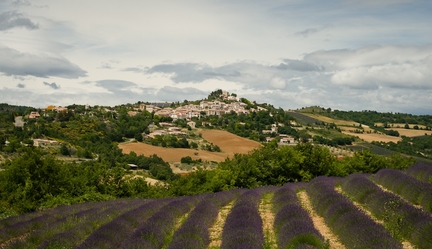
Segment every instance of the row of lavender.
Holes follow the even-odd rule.
[[[413,177],[401,171],[390,169],[382,169],[375,174],[372,179],[377,183],[397,194],[401,196],[408,201],[415,205],[420,205],[426,210],[432,213],[432,184],[420,181]]]
[[[402,248],[402,244],[390,235],[388,231],[381,225],[372,220],[371,218],[357,207],[346,197],[335,190],[335,185],[336,179],[323,176],[314,179],[307,185],[306,190],[311,200],[312,206],[317,213],[324,218],[325,222],[329,226],[333,233],[337,235],[342,243],[348,248]]]
[[[431,183],[432,185],[432,166],[430,165],[421,164],[417,164],[410,167],[406,170],[406,173],[411,176],[414,177],[419,180],[424,182]]]
[[[231,211],[228,215],[225,222],[222,233],[222,238],[221,249],[227,248],[225,249],[239,248],[260,249],[264,247],[263,223],[258,209],[262,193],[260,190],[255,189],[253,190],[249,190],[238,197]]]
[[[214,194],[208,194],[194,209],[190,214],[187,219],[178,230],[175,231],[171,242],[168,247],[168,249],[197,248],[207,248],[210,243],[210,236],[209,229],[214,223],[218,215],[220,208],[227,205],[230,202],[234,200],[241,191],[239,190],[235,190],[233,191],[227,191]]]
[[[273,211],[275,215],[274,227],[279,248],[324,248],[328,246],[321,234],[316,230],[309,215],[301,206],[296,193],[298,184],[289,183],[282,187],[262,188],[251,190],[236,190],[190,197],[182,197],[153,200],[119,200],[101,203],[89,203],[53,209],[0,220],[0,247],[5,248],[174,248],[207,248],[210,242],[209,229],[213,224],[221,207],[236,199],[235,203],[226,220],[222,233],[222,248],[263,248],[265,244],[263,226],[258,207],[263,194],[270,191],[274,193],[273,200]],[[347,198],[335,190],[335,178],[319,177],[303,185],[311,199],[315,211],[324,218],[327,224],[347,248],[401,248],[401,243],[397,239],[410,241],[419,248],[432,248],[432,229],[431,214],[414,207],[393,194],[383,191],[364,175],[353,175],[344,179],[336,179],[342,183],[343,191],[362,204],[378,219],[383,221],[383,225],[376,223],[360,210]],[[370,178],[377,183],[404,197],[414,204],[422,204],[423,208],[430,211],[431,204],[428,194],[432,194],[431,184],[416,180],[413,176],[423,175],[431,168],[410,169],[406,173],[394,170],[382,170]],[[177,230],[175,226],[182,220],[185,221]]]
[[[43,241],[54,235],[55,233],[67,229],[64,225],[71,226],[80,222],[100,210],[108,209],[113,206],[120,205],[126,201],[122,200],[117,200],[104,203],[88,203],[71,206],[63,206],[58,208],[16,217],[11,217],[2,221],[2,227],[0,230],[0,243],[3,247],[18,248],[29,248],[39,241]],[[14,238],[21,238],[18,240]]]
[[[370,180],[365,175],[355,174],[343,179],[342,186],[344,192],[371,212],[373,216],[382,221],[384,225],[390,232],[393,236],[400,239],[409,241],[419,248],[432,248],[432,216],[428,213],[420,209],[413,206],[394,194],[383,190]],[[404,174],[400,172],[385,172],[386,174],[399,173]],[[383,173],[378,171],[379,175]],[[375,175],[372,179],[376,179]]]
[[[72,208],[68,206],[62,206],[55,209],[50,210],[46,210],[38,212],[29,213],[22,215],[18,216],[14,216],[1,220],[0,221],[0,244],[16,236],[26,233],[31,230],[36,229],[40,227],[45,223],[49,222],[49,220],[55,220],[59,214],[63,214],[66,216],[83,210],[90,209],[98,205],[96,203],[88,203],[84,204],[77,204]]]
[[[187,196],[185,197],[179,197],[164,206],[141,224],[118,248],[124,249],[133,248],[145,248],[149,249],[154,248],[163,248],[170,242],[166,240],[172,231],[173,233],[174,227],[181,217],[187,215],[191,210],[203,196]]]
[[[327,246],[322,235],[315,228],[312,220],[306,210],[302,208],[296,194],[296,184],[287,184],[276,191],[273,197],[273,211],[275,215],[274,226],[274,230],[277,236],[278,248],[297,248],[302,246],[316,248],[324,248]]]
[[[103,208],[100,210],[96,210],[96,212],[82,220],[74,226],[68,227],[66,228],[70,228],[60,233],[55,234],[52,238],[44,241],[38,248],[59,248],[58,245],[61,248],[71,248],[76,246],[92,233],[99,227],[110,222],[117,217],[130,210],[135,208],[140,205],[144,203],[153,202],[150,200],[142,200],[136,199],[134,200],[130,200],[126,202],[116,204],[107,208]]]
[[[43,212],[36,213],[34,218],[28,219],[5,226],[1,229],[2,238],[1,243],[3,248],[45,248],[48,241],[57,238],[61,239],[63,245],[67,238],[57,236],[73,229],[80,227],[81,238],[85,238],[89,234],[98,226],[108,222],[118,215],[148,200],[137,200],[119,200],[100,203],[89,203],[71,206],[65,206]],[[79,238],[74,237],[73,242],[79,241]],[[82,226],[88,224],[87,229],[83,229]]]
[[[118,248],[124,240],[134,232],[137,227],[168,203],[169,203],[169,200],[162,200],[158,201],[155,201],[141,205],[138,207],[122,214],[108,223],[100,227],[87,237],[77,248]]]

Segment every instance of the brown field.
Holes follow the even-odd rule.
[[[222,153],[203,151],[198,151],[193,149],[173,148],[166,148],[155,146],[150,145],[143,143],[127,143],[123,144],[119,144],[119,148],[123,150],[123,153],[128,153],[132,151],[136,152],[138,155],[142,155],[149,156],[155,154],[164,159],[163,160],[171,163],[175,162],[179,162],[182,157],[189,156],[194,159],[200,159],[210,161],[215,161],[219,162],[224,160],[228,156],[226,153]],[[198,155],[194,155],[195,152],[198,152]]]
[[[241,154],[245,154],[254,149],[260,147],[260,143],[258,142],[247,139],[222,130],[201,130],[202,137],[209,142],[218,145],[222,151],[227,153],[231,156],[237,153]]]
[[[301,113],[303,114],[316,119],[323,121],[327,123],[334,123],[339,126],[339,125],[344,126],[356,126],[358,127],[360,123],[359,123],[352,121],[339,120],[327,117],[322,115],[317,114],[305,113]]]
[[[368,133],[360,134],[343,131],[343,133],[349,135],[353,136],[357,136],[367,142],[377,141],[386,142],[395,142],[395,143],[401,140],[401,138],[399,137],[390,136],[382,134]]]
[[[405,123],[390,123],[388,124],[392,127],[390,129],[400,128],[404,128],[405,127]],[[416,124],[412,124],[408,124],[411,130],[412,129],[413,129],[415,125],[416,125],[420,128],[421,128],[425,129],[426,127],[427,126]],[[383,126],[383,123],[375,123],[375,126]]]
[[[200,150],[177,148],[166,148],[150,145],[143,143],[128,143],[120,144],[119,148],[123,150],[123,153],[128,153],[133,151],[140,155],[141,154],[148,156],[155,154],[162,158],[169,163],[180,162],[182,157],[189,156],[194,160],[200,158],[204,161],[212,161],[219,162],[224,161],[227,157],[231,157],[236,153],[247,153],[252,150],[259,147],[260,143],[243,138],[225,131],[215,130],[201,130],[202,137],[209,142],[217,145],[221,148],[222,152],[212,152]],[[198,152],[197,156],[194,154]]]
[[[359,128],[360,123],[352,121],[348,121],[335,119],[327,117],[322,115],[317,114],[305,113],[301,113],[308,116],[322,121],[328,123],[334,123],[342,130],[354,130]],[[362,124],[362,127],[365,132],[372,131],[372,130],[369,126]]]
[[[425,134],[432,135],[432,131],[424,130],[405,129],[403,129],[405,128],[388,128],[397,131],[398,131],[401,136],[413,137],[418,136],[424,136]]]

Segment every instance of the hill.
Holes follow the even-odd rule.
[[[404,171],[384,169],[372,175],[354,174],[344,178],[317,177],[308,183],[289,183],[279,187],[261,187],[253,189],[237,189],[215,193],[173,198],[151,199],[123,199],[104,202],[91,202],[69,206],[63,206],[0,220],[0,247],[5,248],[214,248],[414,248],[431,248],[432,218],[432,166],[422,165],[415,165]]]
[[[360,112],[346,112],[328,109],[314,108],[310,112],[292,113],[265,103],[261,104],[220,91],[211,92],[207,99],[162,105],[141,102],[110,107],[74,105],[63,107],[50,106],[44,109],[5,108],[0,123],[0,169],[0,214],[5,216],[32,211],[45,207],[86,201],[138,197],[157,198],[200,194],[238,188],[253,188],[270,185],[279,186],[288,182],[309,181],[319,175],[343,177],[354,172],[374,173],[383,168],[405,169],[414,162],[410,156],[427,159],[432,157],[432,136],[412,137],[401,136],[396,130],[398,124],[410,121],[406,129],[429,132],[430,117],[396,114],[382,114],[370,111]],[[397,138],[398,142],[374,141],[370,143],[361,140],[357,134],[377,136],[383,134]],[[315,120],[310,124],[303,124],[300,118],[296,120],[295,115]],[[157,179],[161,183],[150,186],[144,179]],[[21,117],[24,125],[13,125],[15,116]],[[196,170],[187,176],[176,174],[183,170]],[[201,169],[215,169],[209,172]],[[375,152],[385,155],[380,157]]]
[[[373,146],[367,145],[366,147],[378,146],[391,151],[403,153],[419,158],[419,161],[432,159],[432,116],[428,115],[416,115],[400,113],[381,113],[374,111],[349,111],[331,110],[331,108],[325,108],[314,106],[301,109],[292,114],[313,128],[318,127],[332,128],[337,130],[342,133],[356,138],[353,148],[364,148],[364,146],[356,146],[365,142],[373,144]]]

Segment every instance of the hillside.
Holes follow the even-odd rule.
[[[374,148],[374,152],[380,152],[375,147],[381,147],[384,155],[389,154],[388,150],[416,157],[418,162],[432,160],[432,116],[428,115],[416,115],[400,113],[381,113],[374,111],[347,111],[333,110],[315,106],[303,108],[290,113],[299,120],[302,125],[305,125],[316,132],[316,129],[333,129],[332,135],[328,136],[325,132],[319,132],[313,135],[324,135],[325,139],[333,139],[336,133],[335,130],[342,134],[355,138],[352,142],[353,146],[346,146],[349,148],[355,150],[359,148]],[[323,142],[329,144],[328,140]],[[323,139],[313,139],[322,141]]]
[[[354,174],[344,178],[317,177],[308,183],[289,183],[279,187],[261,187],[253,189],[237,189],[210,194],[172,198],[152,199],[122,199],[105,202],[91,202],[69,206],[64,206],[0,220],[0,248],[213,248],[431,248],[432,218],[432,166],[422,165],[415,165],[404,171],[384,169],[374,174]]]
[[[266,103],[262,104],[220,90],[210,93],[207,99],[159,104],[140,102],[111,107],[105,106],[72,105],[64,107],[51,105],[46,108],[18,107],[4,104],[0,110],[0,203],[0,217],[33,211],[45,207],[89,201],[136,197],[157,198],[200,194],[238,188],[253,188],[270,185],[280,186],[288,182],[307,181],[321,175],[343,177],[354,172],[374,173],[383,168],[405,169],[414,162],[414,157],[425,162],[432,157],[432,136],[412,137],[401,136],[397,130],[405,122],[410,122],[401,134],[416,134],[420,131],[430,132],[430,116],[368,112],[346,112],[316,107],[289,112]],[[369,142],[362,140],[360,136],[382,136],[395,138],[398,142],[373,141]],[[161,184],[148,185],[157,182]]]

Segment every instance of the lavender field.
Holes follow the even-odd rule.
[[[0,248],[167,248],[171,249],[184,248],[432,248],[432,166],[424,165],[414,165],[405,171],[383,169],[374,174],[354,174],[344,178],[318,177],[307,183],[289,183],[280,187],[271,186],[252,189],[236,189],[228,191],[191,196],[160,199],[121,199],[112,201],[64,206],[0,220]]]

